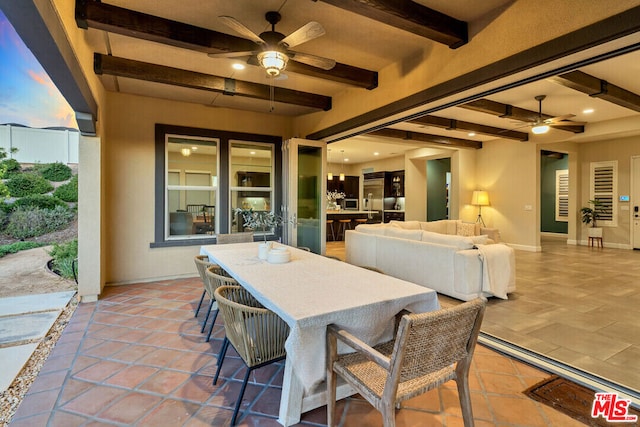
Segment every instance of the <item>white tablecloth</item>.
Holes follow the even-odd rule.
[[[287,363],[292,363],[296,375],[307,392],[325,378],[325,343],[326,325],[334,323],[371,344],[375,344],[392,335],[394,315],[405,308],[414,312],[432,311],[439,308],[436,292],[428,288],[298,249],[287,247],[291,252],[291,261],[284,264],[271,264],[258,258],[258,243],[242,243],[238,244],[202,246],[201,252],[227,271],[266,307],[275,312],[290,326],[291,331],[286,343]]]

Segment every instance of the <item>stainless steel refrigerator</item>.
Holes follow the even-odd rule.
[[[368,223],[382,223],[384,187],[384,178],[374,178],[372,179],[365,179],[363,182],[363,196],[362,210],[366,210],[368,213]]]

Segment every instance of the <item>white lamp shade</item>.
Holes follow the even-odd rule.
[[[489,205],[489,201],[488,192],[486,191],[479,191],[477,190],[473,192],[471,204],[475,206],[487,206]]]
[[[285,69],[288,61],[288,56],[283,53],[276,51],[266,51],[258,54],[257,57],[260,64],[266,71],[269,76],[275,77],[279,75],[281,71]]]
[[[339,181],[345,181],[345,177],[344,173],[340,173],[339,177]]]
[[[333,175],[330,171],[327,175],[327,179],[330,180],[334,179],[333,178]]]
[[[548,125],[537,125],[539,126],[534,126],[532,129],[532,133],[537,134],[543,134],[548,132],[550,128]]]

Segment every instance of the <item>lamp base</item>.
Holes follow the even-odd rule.
[[[476,222],[477,223],[483,224],[481,225],[486,228],[486,225],[483,220],[480,213],[479,215],[478,213],[478,216]]]

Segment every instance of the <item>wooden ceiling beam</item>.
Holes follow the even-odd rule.
[[[77,27],[85,29],[91,28],[140,39],[205,53],[214,53],[257,50],[257,45],[253,42],[243,38],[135,11],[103,3],[96,0],[76,0],[76,8],[75,12]],[[331,70],[325,70],[290,61],[287,66],[287,71],[298,73],[368,89],[375,89],[378,85],[378,73],[374,71],[339,63]]]
[[[458,138],[408,131],[388,128],[384,128],[367,133],[366,135],[378,136],[391,138],[408,141],[415,141],[431,143],[431,144],[444,145],[450,147],[463,148],[482,149],[482,142]]]
[[[467,131],[485,135],[492,136],[520,141],[528,141],[529,133],[483,125],[475,123],[458,120],[429,115],[408,121],[408,123],[430,126],[447,129]]]
[[[637,94],[581,71],[573,71],[548,79],[551,81],[572,89],[579,91],[593,97],[602,99],[640,113],[640,95]]]
[[[424,6],[410,0],[320,0],[320,1],[392,26],[446,45],[453,49],[457,48],[468,43],[468,26],[466,22],[458,20],[450,16]]]
[[[220,93],[231,96],[239,96],[265,100],[271,100],[270,86],[180,69],[95,53],[94,58],[94,72],[99,75],[103,74],[172,85],[201,90]],[[313,108],[328,111],[333,106],[331,97],[293,90],[274,87],[273,101]]]
[[[539,117],[539,113],[535,111],[520,108],[486,99],[481,99],[464,104],[458,105],[458,107],[482,113],[489,114],[503,118],[508,118],[524,122],[535,122]],[[571,121],[567,120],[560,126],[555,124],[552,128],[575,133],[584,133],[584,126],[580,125],[571,125]],[[544,113],[540,116],[544,119],[549,119],[555,117]]]

